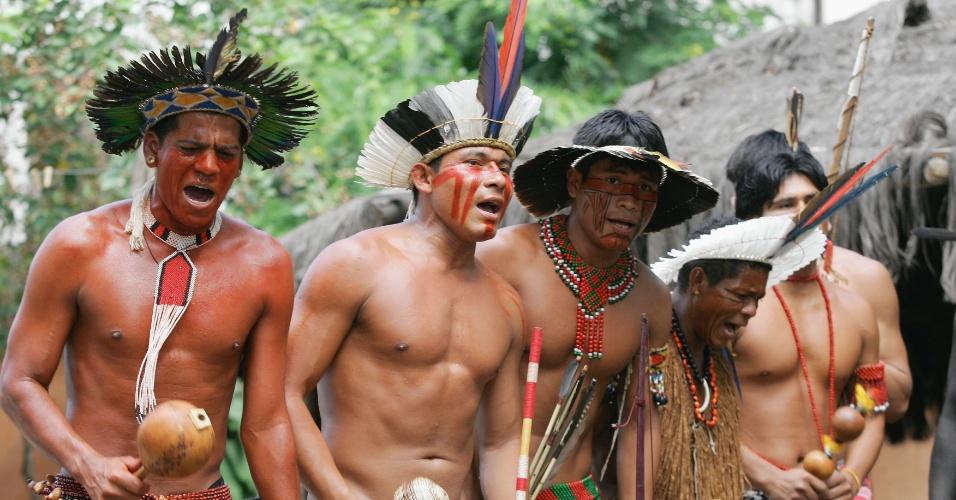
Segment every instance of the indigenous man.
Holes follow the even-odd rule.
[[[64,498],[134,498],[142,495],[197,499],[230,498],[218,471],[225,452],[227,417],[238,372],[242,367],[246,382],[241,434],[255,483],[263,499],[295,498],[298,492],[292,430],[282,398],[286,338],[291,314],[293,289],[290,257],[272,237],[217,211],[242,168],[244,154],[266,169],[284,162],[276,153],[297,146],[314,114],[313,92],[297,85],[294,75],[270,68],[262,70],[258,54],[241,60],[234,43],[244,10],[221,33],[212,53],[191,55],[188,48],[149,54],[112,74],[97,87],[87,109],[107,152],[119,154],[142,144],[146,164],[157,172],[133,200],[120,201],[64,220],[47,237],[33,261],[20,308],[12,327],[0,382],[3,407],[33,444],[64,467],[53,483],[44,485],[43,494],[59,487]],[[211,458],[197,471],[181,479],[150,475],[146,483],[133,473],[140,467],[136,444],[138,423],[158,402],[171,399],[185,400],[205,410],[216,433]],[[67,415],[59,411],[46,390],[64,352],[68,380]]]
[[[419,477],[430,479],[456,500],[472,488],[470,473],[475,454],[480,458],[480,486],[487,499],[514,498],[519,454],[520,402],[519,366],[525,322],[519,296],[507,283],[474,258],[476,243],[493,237],[513,191],[510,173],[513,161],[527,139],[541,102],[528,88],[515,85],[509,107],[486,101],[479,89],[504,88],[481,78],[438,86],[399,104],[377,123],[359,159],[358,175],[369,185],[412,189],[417,211],[405,223],[368,230],[327,247],[311,265],[297,294],[290,336],[287,399],[295,428],[298,463],[306,487],[317,499],[390,498],[405,483]],[[317,385],[322,429],[316,427],[302,399]]]
[[[756,313],[758,302],[764,295],[768,284],[772,286],[822,253],[827,238],[818,230],[806,231],[794,241],[786,238],[795,225],[789,217],[777,216],[741,221],[732,217],[716,217],[696,229],[683,249],[674,251],[650,267],[665,283],[677,283],[672,293],[673,307],[671,338],[666,347],[653,351],[650,372],[653,400],[660,413],[662,454],[654,486],[654,499],[740,499],[745,489],[745,479],[741,455],[738,391],[728,345]]]
[[[879,452],[883,435],[883,415],[878,414],[869,419],[861,436],[848,446],[845,456],[845,466],[823,481],[798,466],[807,453],[828,446],[828,438],[832,437],[831,417],[846,388],[853,387],[852,378],[885,393],[882,364],[878,359],[879,339],[871,307],[861,296],[821,278],[815,261],[793,274],[788,280],[773,288],[773,296],[767,299],[734,345],[743,401],[741,416],[745,472],[757,491],[769,498],[853,498],[861,488],[859,480],[867,475]],[[809,154],[788,152],[764,157],[743,174],[736,190],[736,213],[742,219],[773,215],[793,215],[800,212],[811,198],[826,186],[826,179],[819,163]]]
[[[899,302],[894,284],[888,270],[880,262],[848,249],[836,246],[830,242],[824,254],[822,272],[825,277],[840,284],[862,296],[870,305],[875,314],[880,336],[880,358],[886,364],[886,381],[891,405],[884,414],[887,422],[897,422],[906,412],[912,390],[912,379],[905,345],[902,338],[899,321]],[[735,150],[728,161],[726,173],[728,179],[736,186],[741,176],[761,157],[776,153],[793,151],[784,133],[773,130],[766,131],[747,137]],[[809,146],[798,140],[798,149],[810,155]]]
[[[681,168],[666,158],[667,151],[659,128],[642,114],[632,117],[620,112],[604,113],[586,123],[577,136],[587,136],[595,146],[571,146],[548,150],[521,166],[515,174],[516,196],[534,216],[546,216],[570,204],[570,215],[556,215],[539,222],[505,228],[495,239],[481,245],[478,256],[516,288],[525,306],[528,327],[542,327],[543,334],[531,449],[536,449],[544,439],[552,413],[559,401],[565,403],[560,386],[587,368],[582,386],[594,385],[592,391],[581,391],[582,398],[600,401],[613,377],[627,368],[640,354],[642,312],[650,313],[649,330],[651,345],[662,345],[667,339],[670,304],[667,288],[627,248],[640,233],[667,228],[715,205],[718,195],[707,181]],[[591,473],[594,414],[573,412],[569,425],[576,425],[578,438],[561,446],[556,441],[539,454],[538,481],[533,461],[530,484],[550,485],[537,499],[567,498],[568,491],[577,498],[598,498]],[[626,424],[618,451],[617,469],[622,499],[635,497],[637,432],[636,418]],[[630,408],[638,372],[629,371],[625,406]],[[563,467],[547,469],[551,463],[563,462]],[[649,459],[644,468],[651,470]]]

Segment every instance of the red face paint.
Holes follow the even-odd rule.
[[[643,190],[641,184],[624,183],[612,184],[603,179],[597,178],[590,178],[582,183],[583,189],[593,191],[602,192],[614,196],[622,196],[626,195],[631,196],[638,200],[656,203],[658,198],[657,191]]]
[[[504,200],[499,209],[498,214],[503,213],[513,193],[513,183],[510,177],[502,172],[494,162],[488,165],[477,165],[465,163],[443,166],[432,183],[437,187],[450,180],[454,181],[453,197],[450,209],[450,217],[462,224],[466,222],[471,207],[474,203],[479,187],[484,183],[486,175],[502,175],[504,179],[501,196]],[[484,234],[488,238],[495,234],[500,218],[483,223],[485,227]]]
[[[623,183],[612,184],[601,178],[590,178],[582,183],[582,190],[586,200],[584,211],[590,210],[593,230],[609,249],[624,251],[630,244],[634,237],[641,233],[649,221],[656,206],[657,192],[648,190],[641,184]],[[623,195],[633,199],[634,208],[623,211],[619,210],[610,216],[611,209]],[[634,226],[628,230],[627,225]]]

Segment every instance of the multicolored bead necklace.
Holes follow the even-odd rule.
[[[823,432],[820,417],[817,409],[809,374],[804,353],[794,318],[777,286],[773,286],[773,290],[781,304],[789,322],[795,342],[808,392],[814,419],[822,447],[827,448],[828,442]],[[828,411],[829,419],[832,420],[835,407],[835,367],[834,332],[833,319],[830,301],[824,283],[817,272],[810,279],[817,281],[825,302],[829,332],[829,407]],[[787,280],[801,282],[810,280],[801,278]],[[832,429],[827,437],[832,438]]]
[[[711,358],[711,350],[708,345],[704,345],[704,372],[709,372],[709,380],[705,378],[699,370],[691,354],[684,334],[677,318],[676,311],[672,311],[672,332],[684,369],[686,378],[694,404],[694,413],[697,420],[711,427],[716,425],[718,418],[718,389],[716,383],[716,371]],[[704,404],[700,403],[697,392],[697,383],[702,384],[706,394]],[[711,418],[706,420],[701,411],[706,411],[708,404],[711,408]]]
[[[542,220],[540,236],[549,255],[555,264],[555,270],[566,285],[578,299],[576,337],[573,353],[579,358],[586,353],[590,359],[601,358],[603,354],[604,314],[606,304],[613,304],[624,299],[632,289],[638,275],[636,268],[636,260],[628,249],[623,253],[614,265],[608,268],[598,268],[588,265],[574,250],[567,233],[566,222],[567,216],[559,214]]]

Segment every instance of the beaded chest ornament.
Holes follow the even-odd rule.
[[[608,268],[598,268],[588,265],[575,251],[568,236],[566,224],[567,216],[559,214],[542,220],[540,236],[544,243],[547,252],[555,264],[555,270],[564,283],[578,299],[576,337],[573,352],[578,359],[586,354],[590,359],[601,358],[603,354],[604,314],[606,304],[613,304],[624,299],[633,287],[638,274],[636,270],[636,260],[628,249],[622,253],[616,263]]]
[[[142,236],[144,227],[152,234],[176,250],[158,264],[148,349],[137,375],[135,402],[135,414],[139,423],[156,405],[154,389],[158,355],[163,345],[185,312],[193,295],[197,271],[187,252],[211,241],[219,231],[222,221],[221,214],[217,212],[215,220],[210,228],[196,235],[186,236],[176,234],[155,219],[150,209],[150,200],[155,178],[152,178],[135,196],[131,209],[131,216],[125,231],[131,234],[130,243],[132,251],[139,251],[146,247]]]

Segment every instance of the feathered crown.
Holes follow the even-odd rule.
[[[467,146],[490,146],[504,150],[514,160],[527,140],[542,101],[529,88],[519,86],[524,49],[524,24],[527,0],[513,0],[507,17],[503,41],[499,54],[493,23],[487,22],[478,79],[448,83],[423,92],[401,103],[377,122],[358,160],[357,174],[366,185],[409,189],[411,167],[418,162],[428,163],[446,153]]]
[[[515,197],[535,217],[544,217],[570,204],[570,196],[567,189],[567,170],[585,164],[590,164],[603,157],[614,157],[636,164],[645,164],[660,168],[662,173],[656,208],[643,233],[655,232],[683,222],[693,216],[715,206],[719,195],[709,181],[683,168],[676,162],[659,153],[629,146],[613,146],[597,147],[575,145],[553,148],[543,152],[518,167],[514,172]]]
[[[703,259],[722,259],[761,262],[772,266],[767,283],[768,287],[778,283],[816,259],[825,249],[826,237],[818,227],[848,203],[870,189],[897,169],[896,165],[884,169],[869,178],[863,178],[887,153],[887,149],[869,163],[859,165],[847,171],[808,201],[804,209],[794,217],[784,216],[761,217],[718,228],[689,242],[680,250],[671,250],[668,255],[651,266],[652,271],[665,283],[675,282],[681,268],[690,262]]]
[[[788,235],[797,226],[790,216],[781,215],[757,218],[718,228],[690,241],[681,249],[671,250],[666,257],[651,265],[651,270],[665,283],[676,282],[681,268],[694,261],[705,259],[737,260],[764,263],[772,267],[768,277],[767,287],[773,286],[816,259],[825,250],[826,236],[817,228],[803,233],[797,239],[789,240]]]
[[[306,127],[313,124],[316,113],[315,92],[306,86],[300,86],[295,72],[277,68],[277,63],[261,70],[262,60],[258,53],[242,60],[237,45],[238,26],[248,15],[244,8],[230,20],[228,28],[223,28],[208,54],[196,53],[194,59],[188,46],[181,50],[178,46],[144,54],[139,61],[130,61],[129,65],[107,73],[105,80],[94,88],[94,98],[87,101],[87,114],[95,126],[97,138],[103,142],[103,150],[111,154],[119,154],[136,148],[147,131],[161,119],[184,112],[205,111],[220,113],[237,118],[248,132],[244,148],[251,161],[265,168],[271,168],[282,164],[284,160],[278,153],[292,150],[307,133]]]

